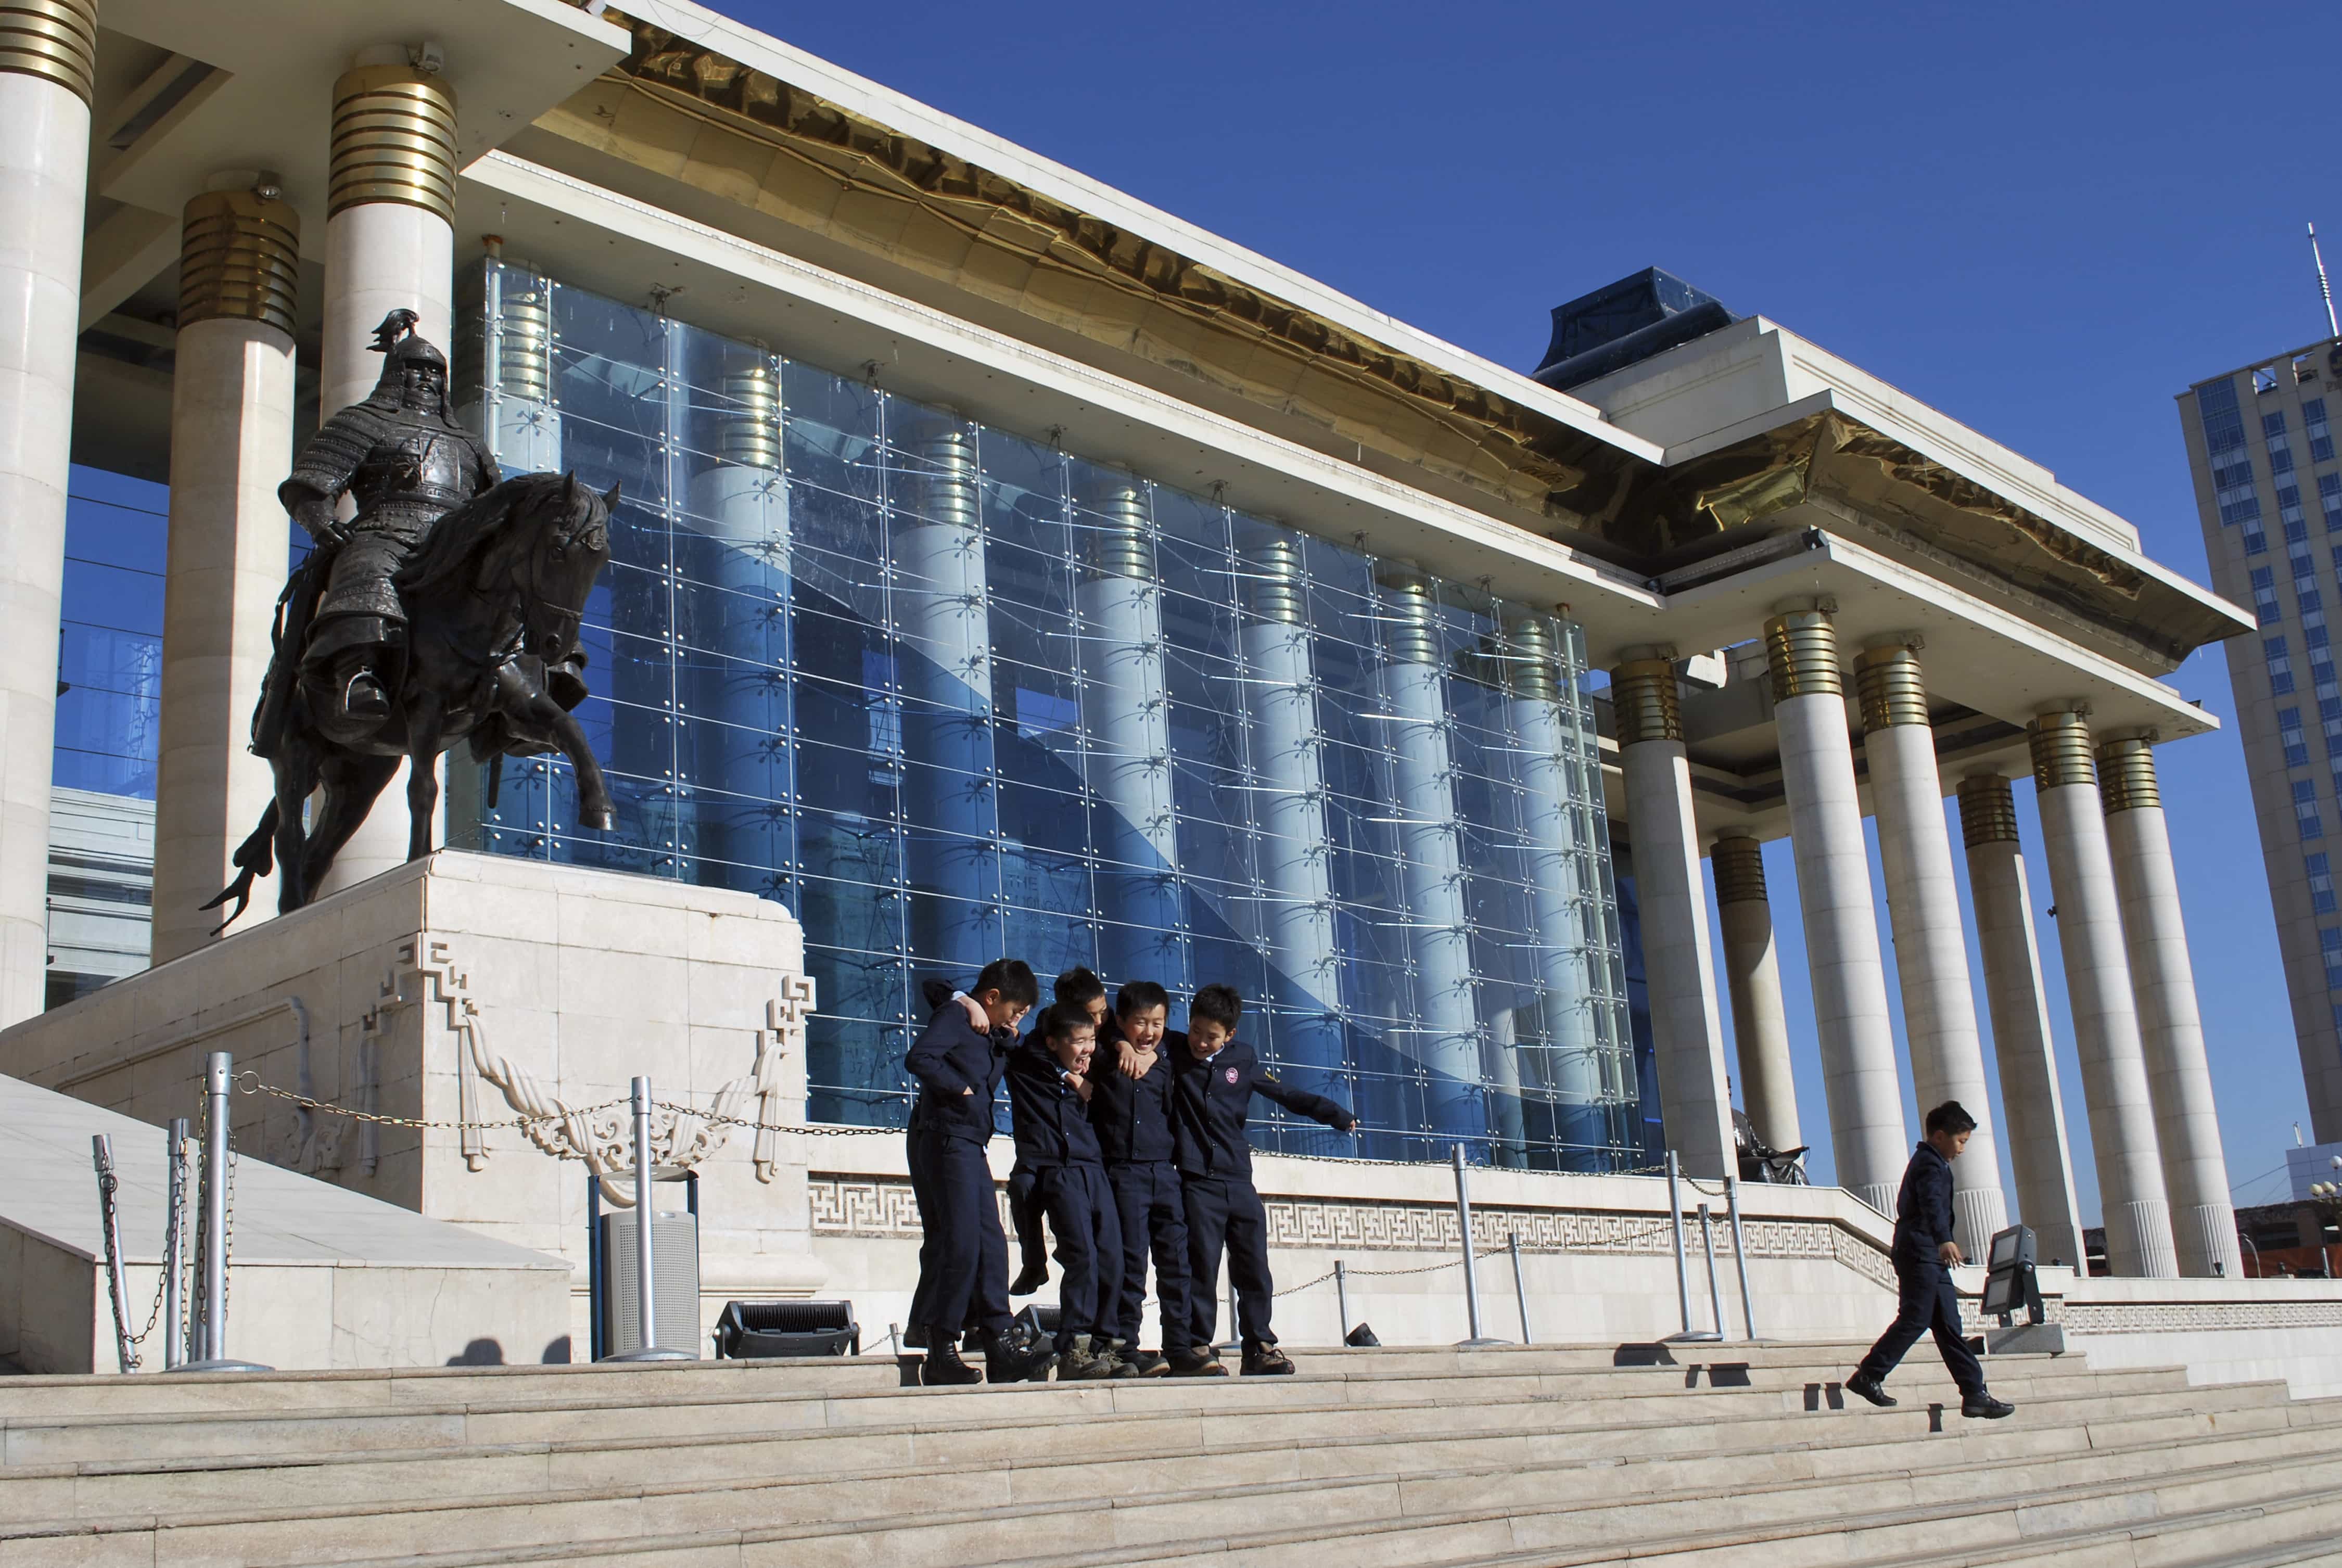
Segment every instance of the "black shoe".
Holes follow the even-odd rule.
[[[1846,1379],[1843,1384],[1845,1390],[1877,1407],[1893,1407],[1898,1403],[1893,1396],[1887,1394],[1880,1382],[1858,1372]]]
[[[1182,1377],[1227,1376],[1227,1369],[1208,1347],[1185,1347],[1166,1352],[1166,1356],[1168,1376]]]
[[[1046,1343],[1028,1348],[996,1341],[988,1344],[986,1353],[986,1375],[988,1382],[996,1385],[1023,1382],[1046,1382],[1050,1370],[1056,1359],[1053,1347]]]
[[[1008,1288],[1008,1293],[1014,1296],[1028,1295],[1039,1290],[1048,1281],[1049,1275],[1046,1263],[1036,1263],[1026,1266]]]
[[[1983,1419],[2002,1419],[2013,1413],[2015,1406],[1994,1397],[1987,1393],[1963,1398],[1961,1412],[1963,1417]]]
[[[1273,1343],[1247,1344],[1244,1349],[1241,1363],[1242,1374],[1246,1376],[1274,1375],[1289,1375],[1296,1372],[1295,1364]]]
[[[1166,1355],[1153,1351],[1138,1350],[1127,1353],[1126,1359],[1137,1377],[1147,1378],[1167,1375],[1173,1370]]]
[[[984,1373],[962,1360],[956,1343],[947,1341],[928,1348],[921,1370],[921,1381],[924,1385],[933,1387],[973,1384],[984,1381]]]

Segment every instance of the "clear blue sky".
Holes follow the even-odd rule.
[[[2208,577],[2172,397],[2197,379],[2325,335],[2301,223],[2328,217],[2342,261],[2342,205],[2334,202],[2331,122],[2342,22],[2327,5],[1779,8],[1687,3],[1662,8],[1545,4],[1254,4],[1206,10],[898,1],[875,9],[717,0],[744,21],[1132,193],[1495,361],[1527,370],[1545,348],[1551,305],[1647,265],[1667,267],[1744,314],[1765,314],[2057,471],[2062,481],[2137,523],[2150,554],[2202,582]],[[2232,1176],[2243,1200],[2267,1198],[2305,1104],[2240,754],[2232,731],[2161,753]],[[2095,1221],[2095,1184],[2061,988],[2056,997],[2077,1176]],[[2227,665],[2217,650],[2193,657],[2174,680],[2233,725]],[[1800,1063],[1808,1137],[1827,1126],[1809,1044]],[[2027,791],[2020,786],[2038,906],[2049,902]],[[1795,907],[1786,854],[1768,856],[1777,910]],[[1793,1012],[1803,1008],[1802,953],[1784,952]],[[2057,986],[2054,927],[2042,921],[2045,960]]]

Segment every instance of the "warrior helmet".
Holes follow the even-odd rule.
[[[444,411],[449,366],[439,348],[415,333],[417,313],[405,307],[390,311],[377,329],[370,351],[385,355],[384,368],[371,399],[395,407],[414,406],[405,388],[409,373],[419,370],[435,371],[439,394],[428,412],[438,413]]]

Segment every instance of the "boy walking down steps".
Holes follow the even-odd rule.
[[[1989,1394],[1981,1365],[1962,1334],[1957,1297],[1948,1269],[1964,1259],[1955,1237],[1952,1163],[1964,1150],[1977,1124],[1957,1101],[1947,1101],[1927,1114],[1925,1140],[1917,1145],[1898,1193],[1892,1256],[1898,1281],[1898,1314],[1843,1386],[1877,1407],[1898,1403],[1884,1391],[1883,1382],[1923,1333],[1932,1330],[1937,1348],[1961,1393],[1963,1416],[1986,1419],[2006,1418],[2015,1407]]]

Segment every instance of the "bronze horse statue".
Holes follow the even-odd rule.
[[[221,930],[245,911],[255,881],[281,865],[279,913],[305,905],[403,760],[409,761],[410,860],[429,854],[439,793],[435,763],[441,753],[467,737],[477,760],[561,751],[576,770],[581,825],[609,830],[615,815],[604,775],[572,711],[586,695],[577,630],[587,597],[610,558],[607,518],[619,493],[597,494],[568,474],[529,474],[498,483],[440,517],[393,579],[409,620],[388,719],[368,725],[349,720],[297,673],[305,627],[325,578],[323,549],[288,584],[274,625],[275,654],[255,724],[254,750],[273,764],[275,796],[232,859],[240,874],[206,908],[235,903]],[[313,824],[304,829],[304,804],[322,783],[325,792]]]

